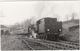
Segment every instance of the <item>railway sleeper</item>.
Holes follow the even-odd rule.
[[[79,44],[78,43],[74,43],[70,42],[62,41],[62,43],[66,43],[67,44],[79,46]]]
[[[72,46],[74,46],[64,45],[65,44],[55,43],[55,42],[51,43],[52,45],[48,45],[53,47],[52,45],[54,45],[54,46],[59,46],[57,48],[59,47],[59,50],[61,47],[62,49],[66,49],[67,48],[67,49],[78,49]],[[47,44],[51,42],[44,42],[44,43],[47,43]],[[42,43],[42,42],[39,42]],[[59,47],[60,46],[60,47]],[[63,46],[63,47],[62,46]],[[64,48],[65,47],[65,48]]]
[[[61,46],[66,47],[70,49],[74,48],[77,49],[75,47],[62,44],[58,43],[51,43],[53,44]]]
[[[66,47],[75,49],[79,49],[79,47],[70,46],[61,44],[58,44],[58,45]]]
[[[79,49],[79,47],[77,46],[72,45],[68,44],[66,44],[58,42],[50,42],[46,41],[48,42],[45,41],[44,43],[48,43],[57,45],[61,46],[66,47],[69,49]]]
[[[61,44],[61,46],[68,47],[69,48],[78,49],[79,47],[72,46],[66,45]]]
[[[60,46],[60,44],[67,47],[71,48],[75,47],[74,48],[78,47],[77,48],[80,46],[71,45],[62,43],[59,43]]]
[[[54,45],[60,47],[60,48],[64,48],[64,49],[66,48],[66,49],[79,49],[79,47],[73,47],[73,46],[63,45],[63,44],[61,44],[59,46],[58,45]],[[61,46],[60,46],[61,45]],[[65,47],[65,48],[64,47]]]
[[[57,46],[59,44],[64,44],[72,46],[77,46],[78,48],[79,44],[77,43],[68,42],[64,41],[60,42],[55,42],[47,41],[45,40],[44,42],[53,44],[54,42]],[[42,41],[41,40],[41,42],[42,42]]]
[[[56,45],[52,45],[48,44],[47,45],[52,47],[55,48],[60,49],[64,49],[65,50],[70,48],[68,48]]]
[[[51,50],[57,50],[57,48],[54,48],[43,43],[40,43],[43,45],[47,47]]]
[[[59,43],[55,42],[47,42],[49,41],[46,42],[45,40],[44,43],[48,43],[57,45],[61,46],[66,47],[69,49],[78,49],[80,48],[73,45],[70,45],[62,43],[57,42]],[[39,41],[41,44],[43,41]],[[59,48],[61,48],[60,46]],[[64,47],[64,49],[65,49],[65,48]]]

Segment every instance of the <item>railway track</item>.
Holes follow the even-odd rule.
[[[60,48],[63,49],[65,47],[61,48],[60,46],[47,43],[45,43],[37,41],[32,40],[28,40],[26,41],[31,41],[35,42],[39,44],[43,44],[42,45],[47,47],[49,49],[44,49],[47,50],[60,50]],[[39,48],[38,50],[40,50]]]
[[[64,43],[67,41],[61,42],[56,42],[43,40],[37,40],[38,43],[45,44],[47,46],[58,49],[65,50],[79,50],[79,44],[77,47],[75,44],[71,44],[71,42]],[[35,39],[35,41],[36,41],[36,40]]]
[[[44,43],[45,44],[54,48],[57,48],[59,50],[73,50],[74,49],[75,50],[79,48],[77,47],[71,46],[62,44],[52,43]],[[43,44],[43,43],[42,43],[42,44]]]
[[[36,48],[39,46],[39,48],[37,50],[40,50],[40,48],[42,48],[43,45],[43,48],[46,47],[45,50],[79,50],[79,45],[77,46],[77,45],[75,45],[75,43],[74,44],[73,43],[71,44],[71,42],[61,41],[60,42],[55,42],[55,41],[47,41],[47,40],[28,39],[28,38],[23,38],[24,40],[23,41],[26,42],[26,44],[28,44],[28,46],[33,47],[33,49],[32,50],[36,50]],[[38,45],[34,45],[34,44],[38,44]],[[41,44],[39,45],[39,44]],[[27,39],[27,40],[26,39]],[[36,46],[36,47],[35,47]]]
[[[28,42],[23,39],[21,40],[27,45],[30,50],[34,50],[34,48],[30,46]]]
[[[58,41],[60,42],[53,41],[41,40],[41,42],[52,43],[56,43],[61,44],[59,43],[64,44],[75,46],[79,46],[79,43],[76,43],[64,41]]]
[[[59,42],[64,43],[72,45],[79,46],[79,43],[68,42],[64,41],[61,41]]]
[[[78,49],[79,49],[79,44],[77,47],[76,45],[71,43],[72,42],[66,43],[66,41],[64,42],[55,42],[49,41],[45,41],[43,42],[48,43],[58,45],[62,47],[66,47],[71,50],[75,49],[73,50]]]
[[[40,43],[36,42],[23,39],[21,40],[28,46],[29,50],[49,50],[51,49],[46,46]]]

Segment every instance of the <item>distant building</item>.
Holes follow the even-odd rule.
[[[7,26],[1,25],[0,24],[0,28],[1,34],[0,35],[6,34],[10,32],[9,28],[5,27]]]

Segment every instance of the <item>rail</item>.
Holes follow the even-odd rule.
[[[49,50],[79,50],[79,46],[73,45],[71,43],[71,45],[67,43],[63,42],[57,42],[53,41],[41,40],[30,39],[29,41],[30,41],[34,42],[39,43],[47,47],[48,47]]]
[[[78,51],[79,47],[80,46],[78,46],[71,44],[71,42],[64,43],[67,41],[63,42],[57,42],[44,40],[33,40],[39,43],[43,44],[50,47],[50,46],[54,48],[60,49],[64,49],[65,51],[65,49],[70,50],[68,49],[72,50],[75,49],[76,50],[77,49]],[[68,43],[69,43],[69,44],[68,45]]]
[[[26,42],[26,44],[30,49],[31,50],[36,50],[30,46],[28,42],[23,39],[22,40],[25,44]]]
[[[31,50],[51,50],[51,48],[46,46],[47,45],[37,42],[24,39],[21,40],[25,43],[26,43],[26,44],[30,49]],[[35,48],[35,46],[36,46],[36,47]]]

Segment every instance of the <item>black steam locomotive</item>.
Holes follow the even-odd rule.
[[[33,25],[29,26],[28,33],[30,33],[32,29],[33,30],[34,30],[35,33],[37,33],[36,38],[39,39],[49,40],[54,41],[52,40],[57,41],[59,38],[59,36],[62,31],[62,22],[57,21],[57,18],[50,18],[46,17],[48,18],[43,18],[37,21],[35,25]]]

